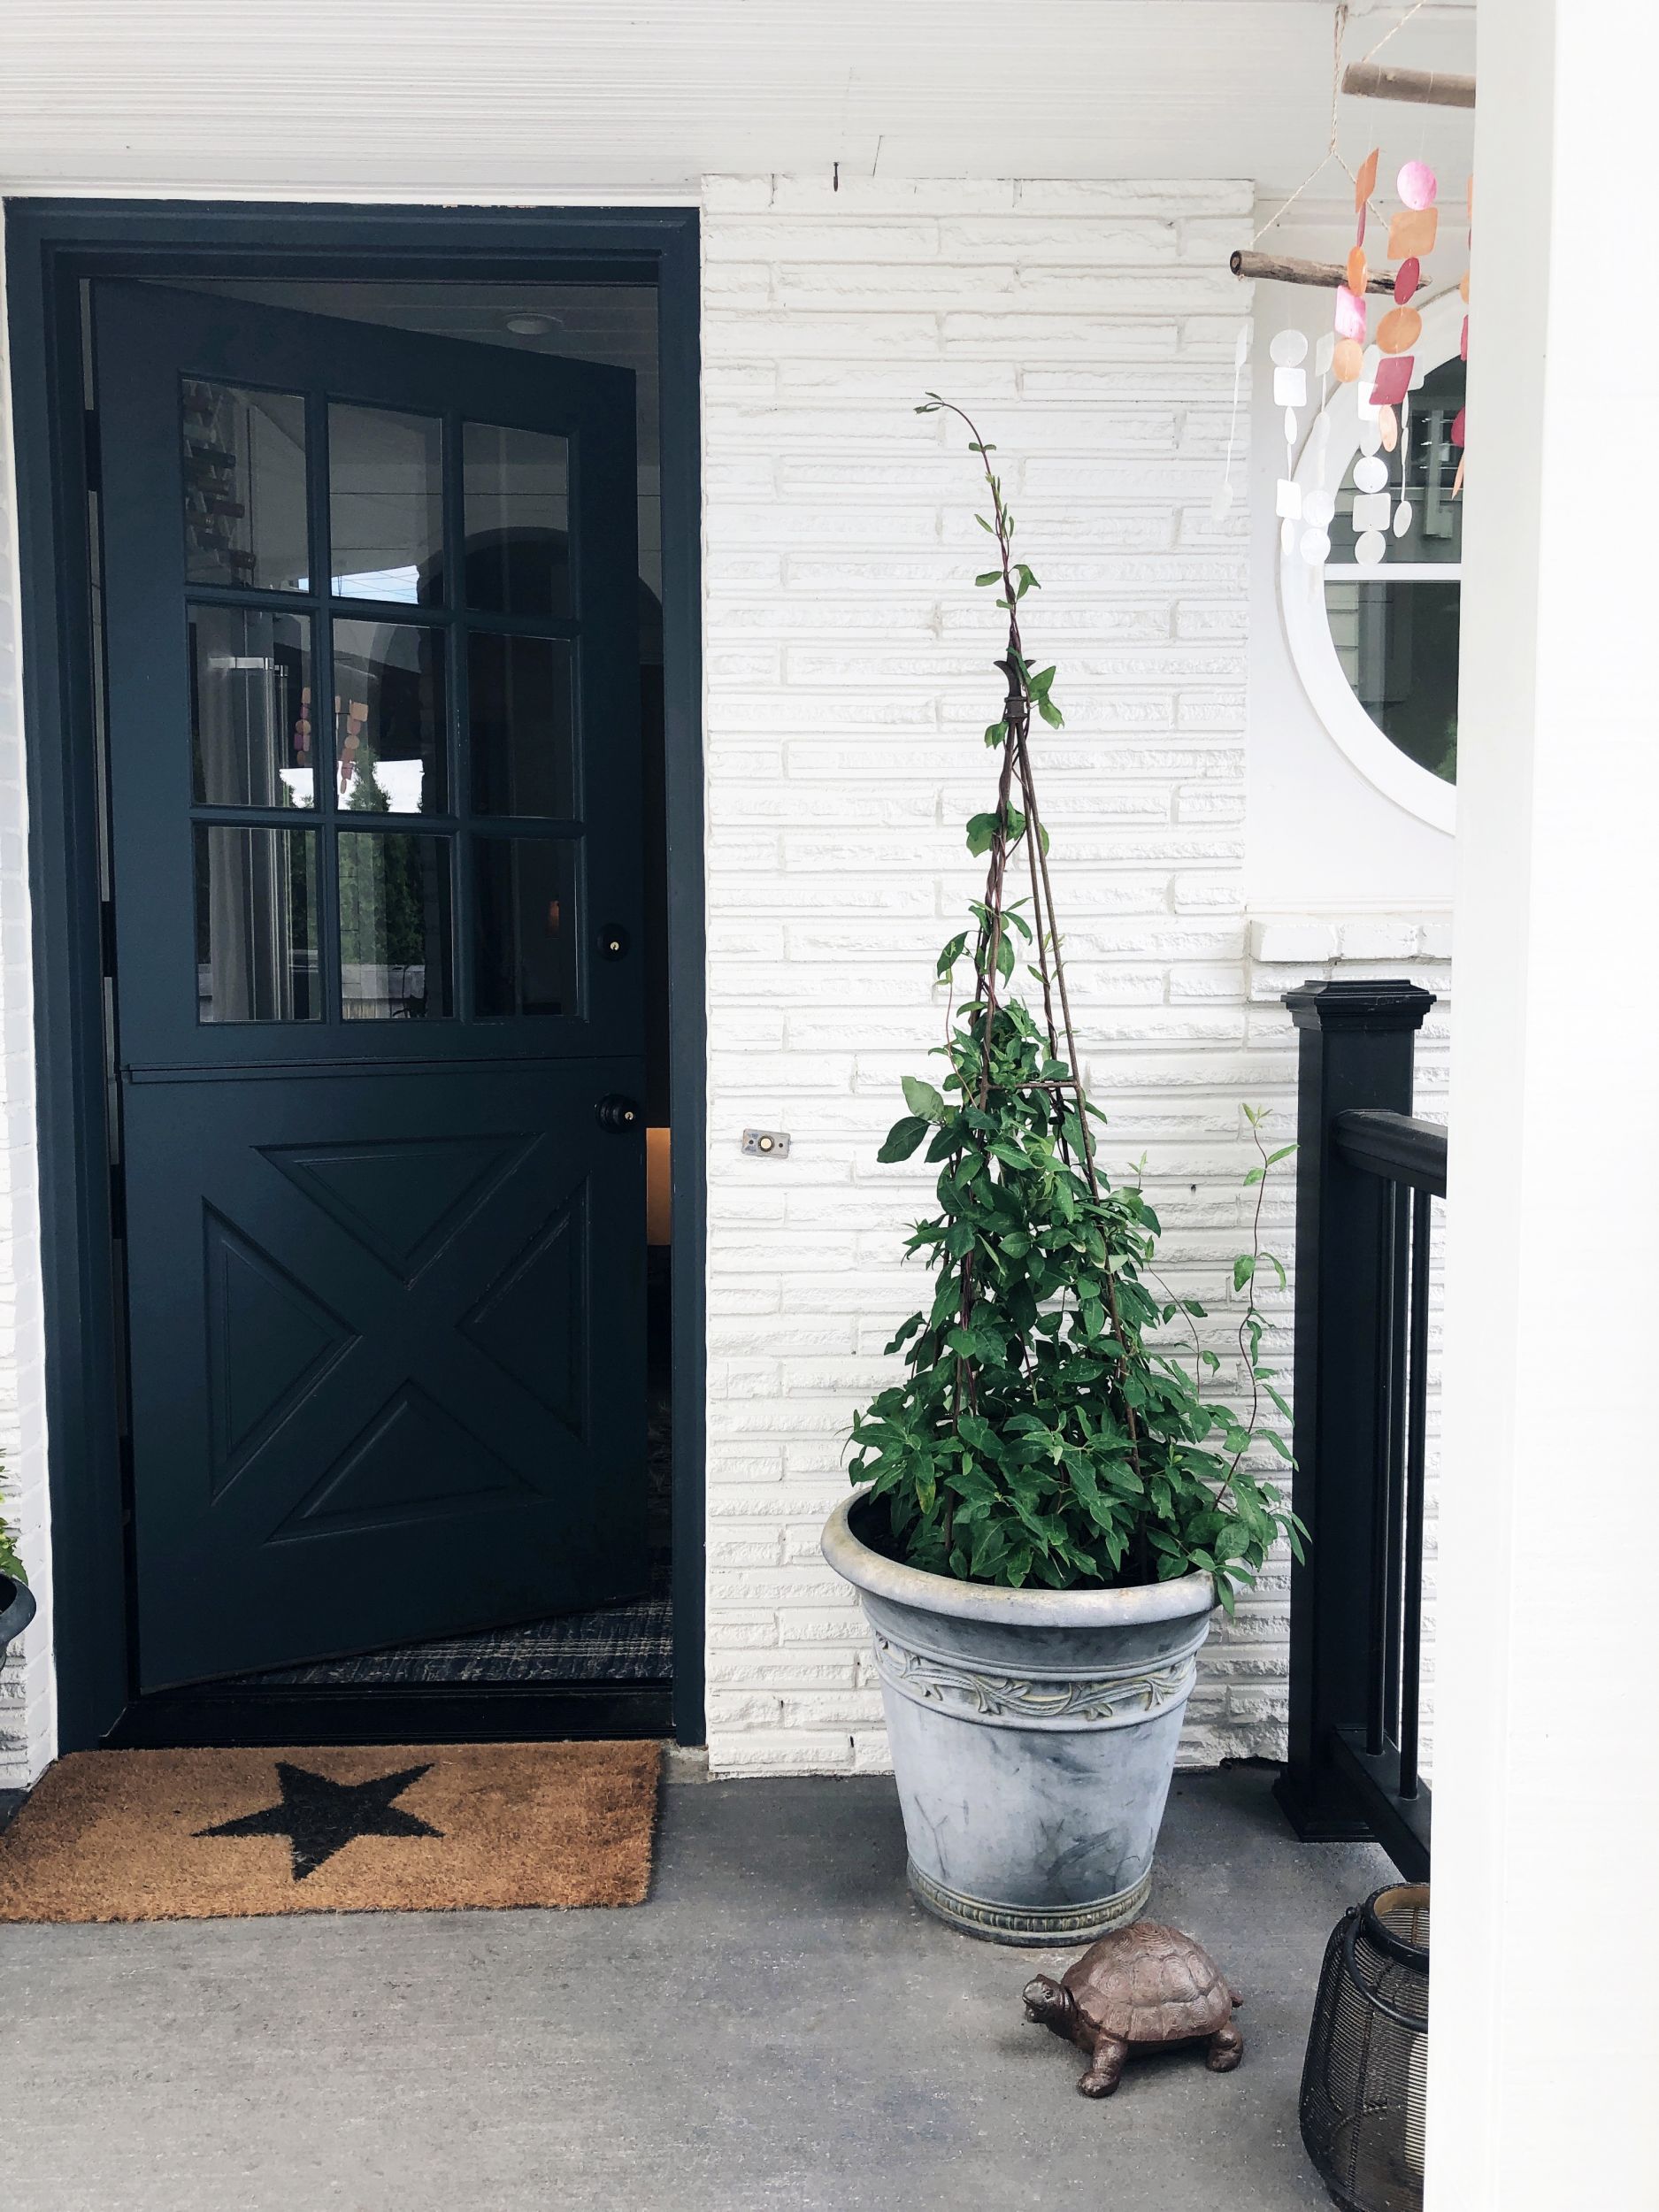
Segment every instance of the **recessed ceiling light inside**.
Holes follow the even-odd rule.
[[[505,318],[505,327],[515,334],[528,336],[540,336],[563,326],[562,319],[549,315],[524,313],[510,315]]]

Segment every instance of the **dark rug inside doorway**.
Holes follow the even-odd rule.
[[[618,1906],[642,1903],[649,1884],[661,1750],[651,1741],[539,1744],[104,1751],[72,1755],[54,1766],[0,1836],[0,1922],[96,1922],[248,1916],[302,1912]]]

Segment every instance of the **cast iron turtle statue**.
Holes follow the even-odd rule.
[[[1060,1982],[1042,1974],[1027,1982],[1024,1993],[1027,2020],[1050,2027],[1089,2054],[1090,2063],[1077,2085],[1081,2094],[1107,2097],[1115,2090],[1131,2047],[1208,2039],[1210,2070],[1225,2073],[1239,2065],[1244,2041],[1231,2016],[1242,2001],[1206,1952],[1189,1937],[1165,1925],[1142,1921],[1102,1937],[1067,1970]]]

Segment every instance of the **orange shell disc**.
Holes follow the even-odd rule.
[[[1382,318],[1376,333],[1377,342],[1385,354],[1400,354],[1410,350],[1422,330],[1422,317],[1414,308],[1396,306]]]
[[[1369,277],[1368,262],[1363,248],[1356,245],[1348,253],[1346,267],[1347,288],[1355,294],[1363,296],[1365,293]]]
[[[1350,338],[1340,341],[1333,350],[1331,371],[1339,382],[1356,381],[1361,373],[1364,351],[1357,341]]]
[[[1432,206],[1421,210],[1402,210],[1393,216],[1390,223],[1387,250],[1389,259],[1397,261],[1411,257],[1423,257],[1433,251],[1438,232],[1438,210]]]

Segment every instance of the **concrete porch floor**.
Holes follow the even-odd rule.
[[[1387,1862],[1366,1847],[1296,1845],[1271,1801],[1271,1770],[1244,1767],[1176,1778],[1150,1911],[1197,1936],[1245,1993],[1243,2067],[1214,2078],[1194,2051],[1133,2064],[1108,2103],[1074,2094],[1082,2057],[1021,2018],[1020,1986],[1052,1957],[964,1939],[923,1916],[904,1892],[902,1833],[891,1784],[881,1778],[771,1780],[668,1786],[651,1901],[636,1910],[354,1916],[0,1930],[0,2194],[36,2212],[1004,2212],[1011,2203],[1110,2205],[1115,2212],[1270,2212],[1329,2202],[1302,2155],[1294,2115],[1301,2057],[1324,1940],[1346,1905],[1391,1876]]]

